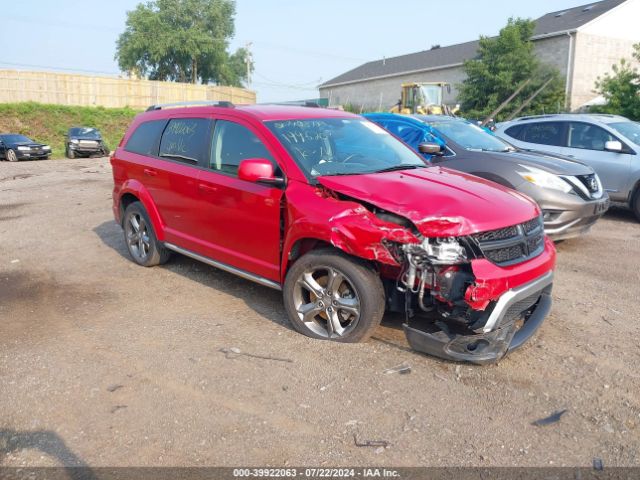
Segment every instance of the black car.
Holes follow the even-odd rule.
[[[51,146],[36,142],[25,136],[20,134],[0,134],[0,159],[14,162],[19,160],[42,159],[48,159],[51,154]]]
[[[71,159],[82,156],[88,157],[94,155],[106,156],[109,155],[109,150],[101,135],[100,131],[94,128],[88,127],[71,127],[66,136],[66,156]]]

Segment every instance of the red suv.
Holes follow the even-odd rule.
[[[416,153],[378,126],[361,117],[330,109],[284,106],[236,106],[224,102],[202,106],[154,106],[136,117],[111,159],[114,179],[113,210],[133,259],[143,267],[165,263],[174,251],[283,292],[286,312],[295,329],[311,337],[352,343],[366,339],[380,322],[386,310],[406,313],[404,329],[412,348],[447,359],[483,363],[494,361],[526,341],[536,330],[549,312],[555,253],[552,243],[545,237],[540,212],[536,204],[523,195],[480,178],[426,164]]]

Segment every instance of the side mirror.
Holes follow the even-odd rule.
[[[429,143],[423,143],[419,144],[418,149],[420,153],[440,156],[443,155],[442,147],[438,143],[433,143],[427,142]]]
[[[263,158],[257,158],[253,159],[247,159],[240,162],[238,169],[238,177],[239,179],[255,183],[262,183],[275,186],[281,186],[285,183],[283,177],[275,177],[275,170],[272,162]]]
[[[618,141],[607,141],[605,144],[605,149],[606,151],[615,152],[622,152],[623,148],[622,142]]]

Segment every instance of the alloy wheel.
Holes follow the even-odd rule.
[[[151,243],[149,232],[145,219],[138,213],[132,213],[129,217],[126,223],[126,234],[127,242],[130,252],[141,261],[145,261],[149,254]]]
[[[297,280],[294,289],[294,305],[299,318],[309,330],[318,335],[327,338],[337,338],[345,336],[355,328],[360,319],[361,306],[359,296],[352,283],[345,274],[333,267],[320,266],[304,271]]]

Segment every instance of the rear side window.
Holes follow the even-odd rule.
[[[130,137],[125,147],[125,150],[130,152],[148,156],[156,156],[158,149],[158,143],[162,132],[166,124],[166,120],[155,120],[140,124]]]
[[[212,143],[210,162],[210,168],[215,171],[232,175],[237,175],[238,167],[242,160],[254,158],[262,158],[271,160],[275,164],[274,160],[265,146],[262,142],[251,130],[237,123],[222,120],[218,120],[216,125]]]
[[[205,159],[208,152],[208,143],[210,132],[210,120],[201,118],[176,118],[170,120],[164,131],[160,144],[159,155],[161,157],[186,163],[196,165]]]
[[[525,142],[553,146],[564,146],[564,124],[561,122],[543,122],[539,123],[531,123],[507,129],[506,133],[512,137]]]

